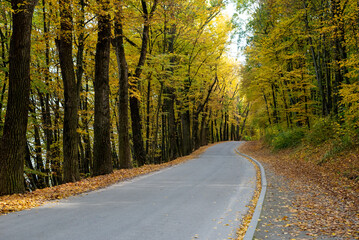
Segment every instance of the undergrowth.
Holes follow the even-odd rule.
[[[359,165],[358,160],[355,154],[353,154],[359,147],[359,130],[353,126],[349,126],[329,118],[317,119],[310,129],[297,127],[286,129],[278,127],[273,127],[266,129],[264,136],[262,138],[263,141],[274,153],[284,149],[295,148],[296,153],[306,159],[318,165],[333,164],[342,165],[344,169],[338,169],[338,174],[345,177],[359,181]]]
[[[267,130],[265,135],[264,138],[265,143],[272,147],[272,150],[277,151],[282,149],[295,147],[301,144],[303,138],[304,138],[305,134],[305,130],[301,128],[294,128],[286,130],[282,130],[277,128]]]

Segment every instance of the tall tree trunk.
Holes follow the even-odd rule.
[[[135,96],[131,96],[130,99],[131,116],[132,130],[133,137],[134,157],[140,167],[146,163],[146,153],[144,148],[144,144],[142,134],[142,125],[140,111],[140,101]],[[145,0],[141,0],[142,8],[143,12],[144,24],[142,34],[142,42],[140,56],[135,72],[134,76],[135,85],[138,85],[138,80],[141,76],[143,67],[145,63],[147,55],[147,49],[149,36],[150,22],[155,11],[157,7],[158,1],[159,0],[155,0],[152,7],[150,13],[148,10],[147,5]]]
[[[114,44],[116,51],[117,60],[119,75],[119,99],[118,103],[119,119],[119,128],[118,132],[119,144],[119,150],[120,168],[124,169],[128,169],[132,168],[131,156],[130,151],[129,132],[128,97],[128,67],[125,53],[123,37],[122,16],[122,6],[118,6],[119,11],[115,20],[115,35]]]
[[[98,40],[96,48],[95,65],[95,81],[94,85],[95,93],[95,109],[94,132],[94,165],[93,174],[96,176],[111,173],[113,170],[111,147],[111,138],[110,134],[111,124],[109,98],[110,91],[109,86],[109,65],[110,55],[111,33],[110,15],[108,13],[108,8],[109,2],[106,0],[98,0],[100,7],[98,18]]]
[[[82,172],[86,174],[90,173],[92,169],[93,164],[92,163],[92,151],[90,137],[89,128],[88,109],[88,99],[87,95],[89,91],[89,87],[88,80],[86,77],[86,83],[84,99],[83,104],[83,108],[84,112],[82,120],[83,122],[85,133],[83,136],[83,140],[85,145],[85,154],[84,159],[82,163]]]
[[[64,161],[63,165],[64,177],[64,182],[74,182],[80,180],[78,162],[78,136],[77,132],[78,120],[78,110],[79,96],[75,75],[72,52],[72,34],[73,26],[72,21],[71,0],[59,0],[60,10],[60,37],[56,41],[59,53],[61,71],[64,87],[64,97],[65,99],[63,127],[63,155]]]
[[[34,173],[29,173],[27,174],[26,174],[30,181],[30,184],[28,184],[27,188],[32,191],[38,189],[38,178],[39,176]],[[25,166],[31,170],[36,170],[31,160],[31,156],[28,142],[26,145],[25,156]]]
[[[183,154],[186,155],[190,154],[192,151],[192,143],[190,125],[190,112],[191,111],[187,110],[185,112],[181,114],[182,130],[183,149]]]
[[[45,173],[44,162],[43,164],[42,153],[42,149],[40,136],[40,132],[37,119],[36,116],[36,107],[35,102],[32,98],[32,103],[29,109],[31,113],[31,117],[33,118],[34,138],[35,147],[35,165],[37,170],[43,173]],[[39,188],[43,188],[47,187],[46,180],[43,176],[38,176],[37,180],[37,187]]]
[[[248,104],[245,111],[245,117],[242,124],[240,135],[240,140],[242,140],[243,136],[244,129],[245,127],[246,121],[248,117],[250,105]]]
[[[334,23],[334,38],[333,42],[334,48],[334,73],[333,96],[333,108],[334,112],[337,117],[339,113],[339,109],[341,98],[339,92],[341,85],[344,81],[348,84],[349,82],[346,76],[347,70],[344,63],[347,57],[347,54],[345,46],[345,35],[344,22],[343,18],[345,6],[341,6],[341,0],[332,0],[331,3],[332,16]]]
[[[161,84],[160,93],[158,99],[158,103],[155,116],[156,121],[154,133],[154,138],[151,156],[151,163],[161,163],[155,160],[156,156],[157,144],[158,139],[159,123],[159,115],[162,104],[162,97],[164,85],[163,87],[163,82],[162,81]]]
[[[326,94],[326,100],[327,98],[326,104],[327,114],[330,114],[332,111],[332,83],[331,78],[330,55],[325,43],[326,43],[326,37],[324,33],[323,36],[323,40],[324,44],[323,49],[323,69],[325,70],[325,74]]]
[[[42,111],[42,118],[44,125],[44,130],[46,141],[46,162],[51,163],[54,156],[52,149],[53,139],[52,123],[51,119],[50,106],[50,95],[48,91],[45,96],[38,90]],[[43,14],[43,25],[45,45],[45,65],[46,63],[45,70],[45,83],[47,87],[49,86],[50,76],[50,54],[49,31],[49,27],[50,23],[46,11],[46,4],[45,0],[42,0]]]
[[[82,133],[79,133],[79,144],[81,155],[80,153],[79,166],[79,170],[81,173],[88,174],[90,169],[89,164],[90,162],[88,158],[87,145],[86,139],[88,134],[86,127],[88,127],[87,112],[87,91],[84,97],[81,97],[83,90],[82,81],[84,70],[84,61],[85,39],[86,41],[85,32],[85,0],[78,0],[78,5],[79,3],[80,9],[77,25],[77,32],[79,33],[77,37],[78,41],[77,43],[76,66],[76,74],[77,84],[79,91],[80,96],[79,97],[79,108],[84,112],[80,116],[79,121],[81,121]],[[88,84],[86,81],[86,85],[88,88]]]
[[[178,155],[177,143],[176,138],[176,123],[174,107],[175,99],[174,89],[168,86],[164,86],[164,94],[163,107],[163,111],[166,115],[166,120],[165,124],[167,125],[168,135],[168,154],[169,160],[171,160],[175,159]]]
[[[194,113],[193,115],[192,113],[192,145],[194,149],[195,150],[199,148],[200,146],[199,126],[199,114]]]
[[[271,118],[269,110],[267,98],[263,90],[263,96],[265,103],[266,106],[266,110],[268,118],[269,125],[272,125]]]
[[[9,86],[8,101],[3,135],[0,141],[0,195],[24,192],[24,164],[26,145],[26,131],[27,127],[30,89],[30,59],[31,33],[32,17],[37,0],[12,0],[11,3],[13,11],[13,31],[10,43],[9,68]]]
[[[207,125],[207,113],[205,112],[202,116],[201,126],[201,130],[200,139],[201,146],[207,145],[208,143],[208,137],[209,127]]]
[[[116,144],[114,134],[114,132],[112,128],[111,135],[111,144],[112,150],[113,168],[118,169],[120,169],[120,164],[116,148]]]
[[[276,87],[274,83],[272,83],[271,86],[273,102],[273,111],[274,123],[279,123],[279,119],[280,121],[278,114],[278,109],[276,95]]]
[[[146,150],[145,150],[147,155],[149,155],[150,148],[150,119],[151,101],[151,84],[152,78],[150,75],[148,78],[147,89],[147,93],[146,116]]]
[[[175,107],[174,109],[176,96],[174,95],[175,90],[174,88],[165,84],[164,89],[164,95],[165,95],[163,103],[163,112],[167,115],[165,124],[167,125],[168,135],[167,146],[168,150],[168,154],[169,160],[175,159],[178,155],[178,149],[176,137],[176,128]],[[172,25],[169,31],[168,48],[168,53],[174,54],[174,45],[176,33],[176,25]],[[166,53],[166,49],[167,41],[166,36],[163,43],[164,47],[164,53]],[[171,57],[170,62],[172,64],[174,64],[176,60],[175,57]],[[169,70],[173,76],[174,71],[172,67],[170,67]],[[167,28],[165,25],[165,32]]]
[[[2,136],[3,126],[3,120],[2,115],[3,109],[3,105],[7,83],[9,75],[8,71],[5,71],[3,82],[0,94],[0,137]],[[8,60],[6,58],[5,52],[8,52],[8,44],[6,44],[7,40],[6,32],[4,34],[0,28],[1,51],[2,65],[2,66],[5,70],[7,68],[7,64]],[[5,20],[5,31],[7,30],[7,23]]]
[[[320,96],[321,100],[322,112],[322,116],[324,116],[328,114],[328,112],[326,108],[326,97],[324,93],[323,79],[322,74],[322,70],[320,69],[320,65],[317,61],[317,59],[316,54],[314,49],[312,37],[309,35],[308,40],[309,46],[310,44],[310,49],[312,57],[313,64],[315,71]],[[310,30],[309,26],[309,23],[307,11],[307,5],[306,1],[304,2],[305,16],[304,20],[305,24],[306,30],[308,33],[308,35]]]

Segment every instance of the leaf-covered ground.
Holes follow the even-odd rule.
[[[213,145],[213,144],[201,148],[197,150],[190,155],[178,158],[170,162],[157,165],[146,165],[139,168],[116,170],[111,174],[89,178],[87,178],[77,182],[64,184],[57,186],[43,189],[39,189],[35,191],[22,194],[17,194],[2,196],[0,198],[0,215],[11,212],[34,208],[52,200],[56,200],[103,188],[118,182],[123,181],[152,172],[157,171],[161,169],[179,164],[196,157],[205,151],[209,147]]]
[[[274,211],[272,215],[275,224],[281,227],[282,231],[278,231],[277,239],[302,239],[299,232],[293,236],[293,229],[299,229],[299,231],[306,233],[308,237],[303,239],[359,239],[359,184],[357,179],[351,176],[356,174],[355,172],[358,160],[357,148],[320,164],[325,149],[305,147],[300,149],[289,149],[274,153],[259,142],[248,142],[240,147],[241,152],[250,155],[263,163],[272,172],[277,176],[284,179],[290,190],[286,189],[275,189],[283,193],[276,196],[267,196],[267,198],[272,198],[272,207],[267,209],[267,211]],[[281,204],[283,209],[278,210]],[[347,178],[346,173],[351,175]],[[283,214],[286,210],[288,214]],[[262,226],[260,222],[259,228]]]

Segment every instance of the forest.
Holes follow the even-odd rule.
[[[117,0],[40,0],[1,0],[0,13],[0,195],[23,192],[77,181],[84,178],[111,173],[115,169],[129,169],[151,164],[161,164],[189,154],[201,146],[220,141],[261,139],[274,151],[290,147],[303,146],[307,148],[324,150],[322,156],[314,160],[320,165],[339,153],[358,148],[359,122],[359,2],[352,0],[289,0],[238,0],[234,1],[210,0]],[[232,36],[240,36],[239,40],[246,41],[244,49],[245,62],[241,63],[230,56]],[[359,164],[357,160],[343,160],[343,174],[350,179],[359,179]],[[224,10],[230,2],[236,5],[236,13],[232,19]],[[249,15],[247,24],[239,20],[241,12]]]
[[[359,133],[359,33],[359,2],[350,0],[308,0],[294,1],[272,0],[258,0],[250,10],[252,14],[246,30],[250,32],[245,50],[246,62],[241,71],[241,92],[245,98],[251,105],[249,120],[251,135],[264,140],[276,150],[296,146],[303,143],[313,146],[327,144],[329,149],[321,161],[326,161],[327,157],[332,156],[340,152],[357,146]],[[238,5],[239,11],[244,11],[251,7],[244,5]]]
[[[187,0],[95,0],[1,0],[0,15],[0,195],[18,193],[77,181],[83,178],[111,173],[115,169],[128,169],[150,164],[163,163],[188,154],[201,146],[218,141],[242,139],[250,105],[239,96],[240,86],[239,80],[240,70],[238,62],[228,56],[228,47],[233,27],[230,17],[223,13],[225,1]]]

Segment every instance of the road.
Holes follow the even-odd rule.
[[[250,203],[255,187],[255,167],[245,159],[235,154],[234,149],[239,146],[240,142],[225,142],[211,147],[196,159],[158,172],[133,179],[133,180],[113,185],[107,188],[45,205],[31,210],[13,213],[0,217],[0,240],[43,239],[50,240],[105,240],[109,239],[128,240],[137,240],[141,239],[150,240],[227,239],[235,236],[235,232],[240,223],[241,216],[246,213],[246,206]]]

